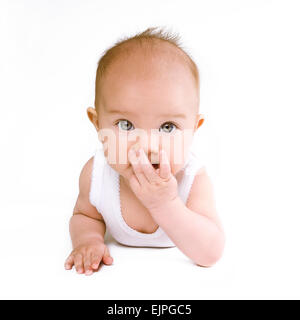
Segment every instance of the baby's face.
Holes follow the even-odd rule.
[[[172,175],[175,175],[183,166],[192,141],[193,135],[199,124],[198,105],[198,94],[194,78],[186,65],[179,61],[170,61],[156,57],[146,64],[142,55],[137,55],[126,59],[126,63],[122,60],[114,62],[107,73],[101,86],[101,101],[97,111],[100,137],[104,145],[105,155],[110,166],[127,179],[134,173],[128,158],[129,148],[142,147],[152,165],[159,162],[159,152],[162,148],[167,152],[170,163]]]

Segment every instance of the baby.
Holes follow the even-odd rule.
[[[99,269],[101,262],[109,266],[114,261],[104,240],[106,227],[120,244],[131,246],[154,247],[176,247],[198,266],[211,266],[219,260],[223,251],[225,240],[223,228],[216,211],[212,184],[205,167],[201,166],[198,156],[190,151],[193,135],[203,122],[202,116],[198,114],[199,98],[199,75],[197,67],[191,58],[178,44],[177,38],[154,28],[150,28],[143,32],[118,42],[103,55],[98,64],[95,91],[95,108],[87,108],[88,117],[97,130],[103,149],[99,148],[91,159],[84,165],[79,178],[79,193],[69,225],[73,249],[65,262],[65,269],[72,269],[73,265],[78,273],[91,274]]]

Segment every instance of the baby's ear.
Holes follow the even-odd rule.
[[[197,114],[196,119],[195,128],[194,132],[195,131],[203,124],[204,120],[204,116],[201,114]]]
[[[89,119],[92,123],[96,129],[98,133],[99,129],[99,126],[97,112],[95,108],[89,107],[87,109],[87,114]]]

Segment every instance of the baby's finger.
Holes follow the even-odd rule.
[[[159,173],[161,178],[164,179],[168,179],[170,176],[171,170],[169,160],[167,155],[166,152],[162,149],[160,152],[160,168]]]
[[[65,269],[70,270],[68,269],[72,269],[72,267],[74,264],[74,259],[73,255],[70,255],[66,260],[64,265]]]
[[[91,266],[91,262],[90,255],[88,254],[86,254],[84,258],[84,263],[85,275],[89,275],[93,273],[92,267]]]
[[[131,149],[129,152],[129,155],[128,159],[132,166],[132,168],[136,177],[136,178],[140,185],[144,185],[147,181],[142,168],[140,164],[139,158],[137,156],[135,151]]]
[[[102,260],[103,258],[103,263],[108,264],[106,265],[111,265],[113,263],[113,259],[110,255],[108,247],[106,245],[106,247]]]
[[[75,268],[78,273],[83,273],[83,259],[81,254],[76,254],[74,258]]]
[[[129,182],[131,189],[135,192],[140,189],[140,184],[137,179],[134,173],[133,173],[129,180]]]
[[[139,149],[140,155],[140,166],[145,176],[148,180],[150,183],[154,183],[159,179],[160,179],[157,175],[155,170],[149,161],[143,149]]]
[[[97,270],[101,261],[101,257],[102,258],[100,255],[92,254],[91,255],[91,265],[94,270]]]

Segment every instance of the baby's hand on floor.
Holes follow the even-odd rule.
[[[75,268],[78,273],[85,273],[85,275],[91,275],[93,272],[98,270],[101,261],[107,265],[111,265],[114,259],[110,255],[108,248],[103,242],[96,241],[92,241],[81,245],[75,248],[68,257],[65,262],[65,269],[68,270],[72,269],[73,265],[75,265]]]

